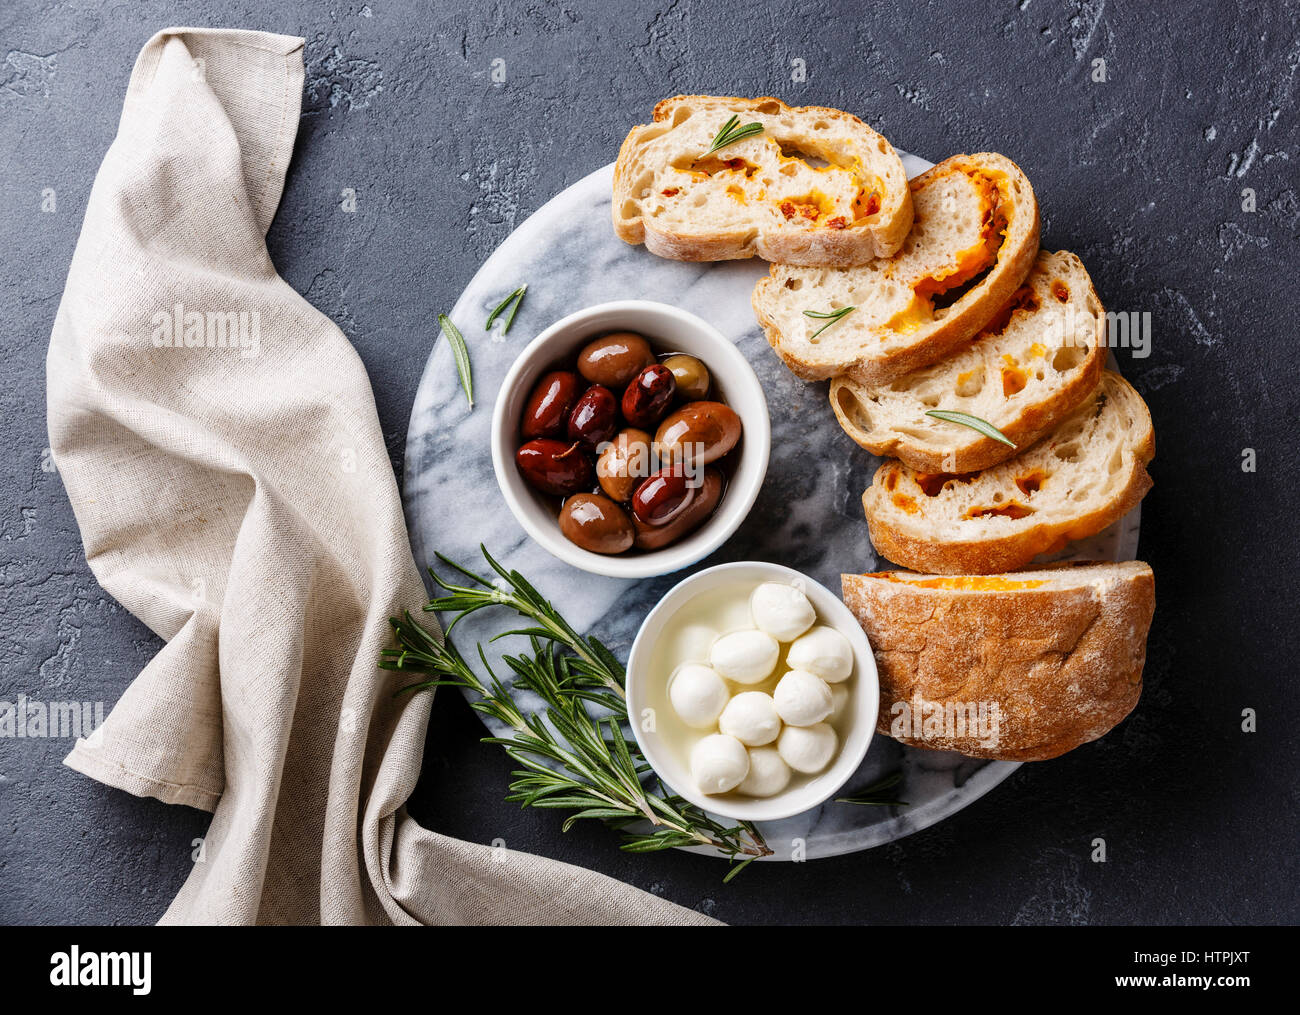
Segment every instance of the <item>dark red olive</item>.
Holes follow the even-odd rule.
[[[712,513],[720,501],[724,486],[722,473],[715,466],[709,466],[705,468],[701,489],[688,502],[687,507],[666,524],[659,526],[647,526],[634,517],[633,522],[636,531],[634,546],[639,549],[649,551],[657,550],[674,542],[698,528]]]
[[[673,371],[662,364],[657,363],[646,367],[637,374],[625,389],[622,399],[622,409],[624,417],[631,426],[643,429],[652,429],[666,413],[676,392],[676,382]]]
[[[516,451],[516,464],[525,481],[541,492],[557,496],[566,496],[590,489],[593,485],[594,469],[591,458],[578,441],[568,443],[546,438],[537,438],[524,444]]]
[[[644,480],[637,488],[632,497],[631,508],[636,518],[647,526],[658,526],[666,524],[688,507],[696,491],[697,483],[692,483],[681,469],[663,469]]]
[[[616,399],[610,390],[601,385],[593,385],[578,399],[568,419],[567,434],[570,441],[580,441],[592,451],[605,441],[612,439],[619,427]]]
[[[579,396],[582,383],[578,375],[571,371],[553,371],[543,376],[533,389],[525,405],[520,426],[521,437],[526,440],[542,437],[560,437],[564,434],[566,423]]]

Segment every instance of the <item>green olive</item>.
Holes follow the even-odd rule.
[[[673,373],[676,383],[676,390],[681,401],[693,401],[705,399],[708,395],[710,387],[710,374],[704,363],[696,357],[683,354],[677,354],[664,359],[664,365]]]

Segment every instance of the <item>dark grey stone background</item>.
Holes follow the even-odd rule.
[[[1295,4],[1106,4],[1105,0],[881,4],[781,2],[563,3],[41,3],[19,0],[0,9],[0,273],[0,395],[4,424],[0,472],[0,696],[115,701],[159,643],[100,589],[85,565],[77,527],[57,474],[45,472],[44,351],[92,180],[114,133],[132,61],[151,33],[170,24],[254,27],[306,36],[307,87],[297,149],[269,245],[281,275],[345,330],[367,363],[398,476],[408,415],[435,321],[495,245],[544,200],[612,158],[625,131],[673,92],[776,95],[792,102],[836,105],[862,115],[899,146],[937,161],[955,152],[994,149],[1015,158],[1033,179],[1044,211],[1043,246],[1079,252],[1109,309],[1151,312],[1155,342],[1150,358],[1120,357],[1157,419],[1156,487],[1144,504],[1142,554],[1158,573],[1159,605],[1151,637],[1145,694],[1135,714],[1109,736],[1053,762],[1026,766],[984,800],[931,830],[869,853],[805,864],[756,866],[726,887],[717,861],[683,854],[625,857],[598,826],[561,835],[555,815],[520,811],[501,801],[509,767],[456,694],[438,697],[413,814],[443,832],[547,854],[599,869],[728,921],[916,923],[1294,923],[1299,917],[1297,854],[1296,428],[1300,410],[1296,372],[1300,51]],[[105,788],[59,765],[67,742],[0,740],[0,922],[153,922],[185,878],[206,816]],[[344,187],[358,192],[356,215],[337,208]],[[1259,733],[1241,732],[1242,709],[1257,709]],[[508,82],[492,84],[490,62],[505,59]],[[1108,862],[1091,862],[1093,838],[1106,839]],[[42,189],[57,191],[57,212],[41,213]],[[1242,472],[1243,448],[1255,448],[1258,471]],[[791,81],[793,59],[806,60],[807,82]],[[1107,82],[1091,81],[1094,59],[1105,59]],[[1255,191],[1256,211],[1243,211],[1243,189]]]

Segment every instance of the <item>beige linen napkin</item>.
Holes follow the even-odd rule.
[[[418,827],[402,807],[419,775],[431,695],[391,697],[405,678],[376,668],[389,616],[424,601],[365,368],[342,333],[275,274],[263,240],[278,204],[298,122],[303,81],[302,39],[253,32],[171,28],[148,41],[134,66],[118,134],[96,179],[52,335],[47,364],[50,442],[83,534],[87,560],[101,584],[166,642],[92,738],[78,742],[65,762],[82,773],[129,792],[214,811],[200,860],[163,919],[173,923],[709,922],[704,917],[592,872],[518,852],[450,839]]]

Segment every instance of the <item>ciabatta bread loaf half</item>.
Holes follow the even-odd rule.
[[[842,576],[843,599],[869,637],[877,662],[881,695],[877,731],[918,747],[956,751],[972,757],[1020,761],[1048,760],[1104,735],[1130,713],[1140,697],[1148,631],[1154,611],[1154,576],[1148,564],[1135,562],[1074,564],[997,576],[934,576],[903,572]]]
[[[1074,254],[1063,251],[1055,253],[1041,252],[1027,280],[973,342],[938,363],[877,385],[865,385],[845,377],[833,380],[829,398],[842,428],[854,441],[877,456],[895,457],[920,472],[969,472],[985,469],[1017,453],[1015,449],[965,426],[926,415],[929,410],[960,411],[990,422],[1020,448],[1028,447],[1053,428],[1095,390],[1105,366],[1107,317],[1084,266]]]
[[[708,96],[675,96],[656,105],[651,124],[634,127],[623,142],[614,170],[612,217],[617,236],[630,243],[641,243],[658,256],[685,261],[713,261],[758,256],[773,262],[804,265],[855,265],[898,250],[912,223],[912,201],[901,160],[887,140],[852,114],[820,107],[791,107],[775,98],[750,99]],[[763,129],[706,155],[720,131],[734,115],[740,127],[756,123]]]
[[[915,221],[899,253],[846,269],[774,266],[753,292],[752,305],[771,345],[793,373],[809,381],[846,374],[863,384],[874,384],[933,363],[986,327],[1024,281],[1034,263],[1039,241],[1039,211],[1029,180],[1011,160],[995,153],[950,157],[911,182]],[[848,307],[854,309],[818,334],[827,319],[807,317],[805,310],[823,314]]]
[[[1154,458],[1154,435],[1150,414],[1139,394],[1117,374],[1106,370],[1096,391],[1042,440],[1014,458],[979,472],[964,474],[925,474],[892,460],[880,466],[862,500],[876,551],[893,563],[915,570],[951,574],[995,574],[1020,568],[1041,553],[1058,550],[1070,540],[1091,536],[1129,512],[1153,485],[1145,466]]]

